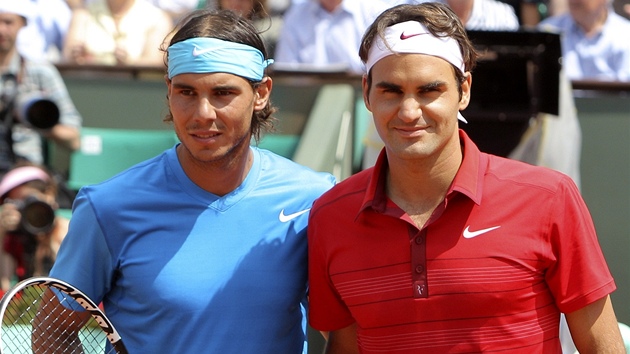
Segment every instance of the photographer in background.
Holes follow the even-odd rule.
[[[80,128],[82,119],[71,100],[61,76],[55,66],[48,62],[28,60],[19,54],[16,48],[16,41],[19,31],[26,25],[34,11],[32,3],[26,0],[0,0],[0,175],[4,173],[17,162],[24,160],[37,164],[47,165],[46,140],[49,139],[71,151],[79,148],[80,138]]]
[[[69,219],[55,215],[57,186],[51,175],[42,167],[31,165],[19,165],[5,174],[0,183],[0,242],[2,246],[0,252],[0,276],[1,293],[9,289],[13,280],[20,280],[33,276],[42,276],[47,275],[56,258],[57,251],[68,229]]]

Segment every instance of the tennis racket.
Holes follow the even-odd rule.
[[[33,277],[20,282],[5,294],[0,303],[0,354],[45,353],[128,353],[118,333],[105,315],[95,303],[79,290],[67,283],[50,277]]]

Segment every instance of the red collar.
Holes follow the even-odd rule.
[[[447,200],[452,197],[455,193],[463,194],[477,204],[481,202],[483,187],[483,176],[487,170],[488,160],[487,154],[481,153],[478,148],[461,128],[459,132],[460,141],[463,147],[463,158],[462,163],[447,193]],[[371,208],[375,211],[381,213],[385,211],[388,200],[385,190],[386,174],[388,167],[388,163],[384,148],[379,155],[373,169],[359,213],[367,208]]]

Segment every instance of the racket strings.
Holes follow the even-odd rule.
[[[79,311],[75,311],[78,305],[70,297],[44,296],[47,287],[33,285],[25,288],[12,298],[7,306],[0,330],[2,353],[13,353],[17,354],[28,353],[42,354],[47,353],[105,353],[106,336],[100,328],[91,317],[86,323],[85,316],[81,316]],[[111,347],[107,353],[117,353]]]

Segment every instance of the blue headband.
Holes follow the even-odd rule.
[[[187,73],[209,73],[222,72],[237,75],[253,81],[260,81],[264,76],[264,69],[273,62],[273,58],[265,60],[261,51],[248,45],[206,37],[197,37],[188,39],[171,45],[168,49],[168,79],[180,74]]]

